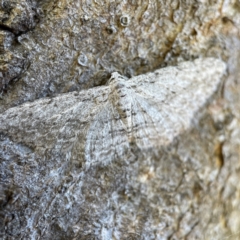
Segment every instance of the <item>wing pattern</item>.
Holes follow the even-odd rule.
[[[147,74],[141,75],[128,80],[114,72],[107,86],[102,86],[88,90],[64,94],[51,99],[42,99],[9,109],[0,115],[0,132],[4,132],[16,142],[27,144],[43,155],[46,151],[54,151],[62,153],[67,160],[80,161],[89,165],[99,163],[110,162],[116,159],[124,158],[132,144],[141,149],[157,148],[170,142],[179,134],[189,127],[195,114],[208,100],[217,89],[225,72],[225,64],[220,60],[209,58],[183,63],[176,67],[169,67]]]

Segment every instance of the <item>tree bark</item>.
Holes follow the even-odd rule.
[[[69,0],[15,1],[11,0],[0,3],[0,37],[1,45],[0,74],[0,222],[0,234],[2,239],[188,239],[240,239],[239,161],[240,157],[240,84],[239,58],[240,42],[239,38],[240,8],[238,1],[177,1],[164,0],[92,1]],[[164,133],[154,133],[160,141],[154,147],[145,151],[143,145],[136,145],[137,141],[146,141],[142,136],[129,141],[129,153],[114,150],[123,143],[115,142],[114,148],[101,146],[107,141],[101,136],[102,127],[108,119],[98,114],[91,114],[90,109],[97,101],[99,107],[107,96],[115,96],[110,99],[120,115],[129,121],[128,110],[129,99],[124,94],[125,89],[118,84],[113,90],[120,88],[124,100],[119,99],[109,90],[111,73],[118,72],[126,78],[139,80],[138,89],[147,73],[153,76],[155,70],[170,66],[163,75],[170,79],[172,72],[187,68],[186,78],[193,72],[195,59],[208,59],[208,57],[224,62],[227,69],[225,75],[220,77],[221,82],[213,93],[204,98],[207,90],[202,90],[204,102],[195,112],[191,121],[166,144],[162,144]],[[201,103],[196,100],[198,89],[183,104],[178,106],[171,116],[186,120],[182,112],[191,112],[194,105]],[[213,65],[194,73],[193,85],[198,83],[198,79],[205,74],[209,83],[214,77],[209,78],[209,72],[219,70]],[[91,159],[92,152],[102,161],[102,149],[108,153],[103,156],[109,161],[86,165],[87,159]],[[95,136],[94,141],[101,143],[94,149],[86,139],[88,135]],[[171,86],[166,93],[166,102],[171,104]],[[112,130],[122,134],[118,125],[113,123]],[[159,127],[172,121],[164,118]],[[74,103],[84,107],[74,109]],[[149,123],[149,119],[144,122],[146,129]],[[173,82],[178,83],[177,75]],[[180,84],[185,78],[179,78]],[[92,128],[91,121],[95,124]]]

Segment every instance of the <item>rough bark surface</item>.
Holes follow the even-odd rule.
[[[0,239],[186,239],[240,239],[240,184],[240,78],[239,63],[240,39],[239,33],[240,19],[240,6],[237,0],[199,1],[137,0],[115,1],[79,0],[31,1],[9,0],[0,2],[0,94]],[[113,87],[113,82],[106,82],[115,70],[128,78],[134,76],[136,89],[149,90],[147,85],[141,84],[145,78],[137,75],[149,72],[150,76],[154,76],[153,70],[167,65],[176,66],[157,71],[166,74],[166,79],[173,79],[172,84],[165,90],[152,89],[151,104],[134,105],[137,99],[135,90],[129,93],[122,78]],[[192,82],[196,88],[179,94],[185,102],[171,105],[176,87],[191,76],[187,73],[194,72]],[[138,136],[127,129],[123,130],[118,124],[119,118],[127,127],[134,118],[140,120],[134,128],[148,129],[149,137],[143,134]],[[104,126],[109,127],[109,139],[114,139],[111,134],[117,131],[119,137],[126,130],[127,138],[120,143],[114,140],[113,147],[105,143]],[[202,64],[198,73],[195,68],[194,59],[201,58],[203,63],[208,61],[206,57],[214,57],[212,66]],[[105,115],[100,111],[105,100],[118,111]],[[219,73],[216,62],[224,61],[227,68],[225,75]],[[172,72],[182,71],[187,69],[183,77],[173,77]],[[204,81],[215,86],[209,93]],[[171,111],[162,110],[167,102]],[[153,114],[149,111],[153,108],[158,110]],[[133,112],[129,111],[134,107],[139,111]],[[185,59],[190,61],[179,66]],[[117,121],[110,124],[112,117]],[[164,137],[170,140],[164,144]],[[165,103],[160,102],[165,95]],[[158,78],[151,77],[155,83]],[[205,87],[197,89],[202,83]],[[90,111],[94,105],[95,112]],[[95,158],[97,163],[90,162]],[[170,125],[170,133],[166,132]]]
[[[217,31],[222,25],[223,2],[208,3],[208,1],[194,1],[150,0],[108,1],[72,0],[38,1],[38,4],[34,4],[30,1],[24,1],[27,11],[22,9],[22,1],[11,1],[18,2],[17,6],[11,11],[18,16],[19,28],[23,25],[29,28],[36,26],[33,30],[16,36],[16,43],[11,49],[18,55],[28,60],[27,71],[22,68],[20,80],[10,86],[5,86],[5,90],[2,95],[2,103],[0,111],[23,102],[46,96],[52,96],[57,93],[73,91],[104,84],[112,72],[116,71],[125,76],[130,77],[156,69],[162,66],[175,64],[180,61],[193,59],[202,56],[211,56],[219,45]],[[38,5],[38,24],[33,24],[34,18],[30,23],[22,17],[28,13],[34,16],[29,10],[29,5],[33,5],[33,10]],[[8,24],[7,27],[15,26],[15,24]],[[9,83],[10,79],[4,82]],[[16,10],[21,9],[20,13]]]

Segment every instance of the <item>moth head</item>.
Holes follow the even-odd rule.
[[[113,72],[111,75],[111,78],[107,81],[109,82],[107,82],[112,91],[113,93],[113,91],[117,91],[117,93],[120,89],[124,89],[126,86],[126,84],[127,78],[121,75],[117,72]]]
[[[127,78],[121,75],[117,72],[113,72],[111,75],[110,79],[107,81],[108,86],[109,85],[120,82],[124,82],[128,80]]]

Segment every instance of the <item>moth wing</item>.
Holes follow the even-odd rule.
[[[204,103],[209,96],[216,91],[221,80],[226,70],[226,64],[220,60],[212,58],[206,58],[204,59],[198,59],[192,62],[184,62],[180,64],[176,67],[168,67],[160,69],[154,72],[138,76],[133,78],[129,81],[129,85],[134,86],[134,90],[144,96],[149,97],[153,99],[158,99],[158,101],[163,102],[169,103],[176,102],[184,103],[189,102],[189,104],[194,101],[189,101],[189,97],[193,97],[193,100],[199,100]],[[177,107],[181,107],[180,105]]]
[[[115,107],[111,103],[109,100],[106,105],[95,115],[90,124],[85,138],[85,156],[86,164],[89,165],[99,162],[104,165],[116,159],[123,158],[125,157],[129,148],[129,144],[127,136],[127,131],[126,127],[122,121],[119,113]]]
[[[99,111],[99,107],[103,102],[107,101],[109,88],[107,87],[99,87],[99,88],[78,92],[80,93],[74,92],[61,95],[51,99],[41,99],[15,107],[9,109],[0,115],[0,132],[10,137],[14,142],[19,143],[19,142],[35,149],[35,151],[44,154],[45,150],[59,152],[59,155],[70,152],[75,142],[78,141],[78,136],[84,133],[84,129],[86,129],[93,116]]]
[[[132,89],[131,95],[133,100],[132,106],[134,114],[132,117],[132,133],[137,145],[143,147],[154,147],[169,143],[175,137],[190,126],[193,119],[197,111],[206,104],[211,96],[217,89],[225,72],[226,68],[225,64],[219,60],[210,58],[208,59],[200,59],[193,62],[186,62],[176,67],[169,67],[155,71],[156,72],[139,76],[128,81]]]

